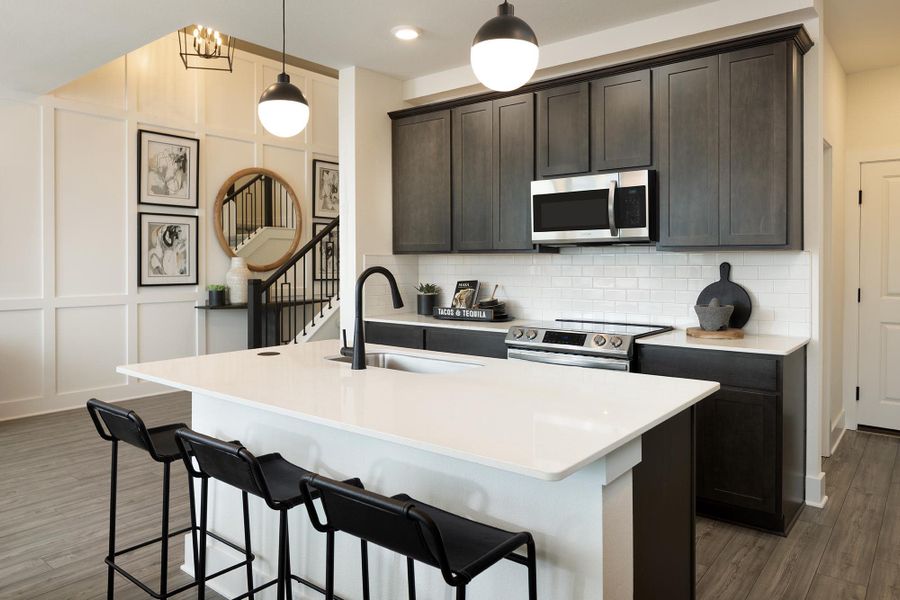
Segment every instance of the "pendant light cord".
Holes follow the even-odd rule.
[[[283,17],[282,21],[283,29],[282,59],[282,72],[285,73],[286,72],[285,65],[286,43],[286,10],[285,6],[286,4],[286,0],[282,0],[282,7]]]

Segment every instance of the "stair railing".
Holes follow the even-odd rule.
[[[339,218],[334,218],[289,260],[266,279],[249,279],[248,284],[248,348],[257,348],[294,343],[308,334],[311,327],[315,327],[316,319],[323,318],[326,307],[330,309],[333,301],[340,299],[339,271],[340,251],[339,242]]]
[[[271,177],[264,174],[258,174],[229,193],[223,198],[223,226],[226,238],[233,247],[238,247],[262,227],[274,227],[295,228],[296,218],[292,200],[286,189]]]

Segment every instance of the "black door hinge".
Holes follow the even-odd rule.
[[[855,392],[855,398],[857,402],[860,400],[860,388],[861,387],[857,386]]]
[[[861,304],[861,288],[858,288],[857,300],[859,304],[860,302]]]
[[[859,190],[858,195],[858,204],[861,205],[862,205],[863,190]]]

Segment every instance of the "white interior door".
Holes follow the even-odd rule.
[[[860,275],[861,297],[859,316],[859,377],[860,397],[858,407],[858,424],[900,430],[900,161],[868,163],[862,166],[862,197],[860,233]]]

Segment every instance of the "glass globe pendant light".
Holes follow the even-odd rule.
[[[285,14],[285,0],[282,2],[283,18],[282,74],[278,74],[277,81],[266,88],[260,97],[258,104],[258,117],[266,131],[275,136],[285,138],[292,137],[300,133],[307,126],[310,111],[308,103],[300,89],[294,85],[290,83],[290,78],[285,69],[285,39],[286,35]]]
[[[498,6],[497,15],[486,22],[476,33],[470,53],[471,66],[478,80],[487,87],[496,91],[510,91],[522,86],[531,78],[536,69],[539,57],[539,48],[535,33],[527,23],[514,15],[514,6],[505,1]]]

